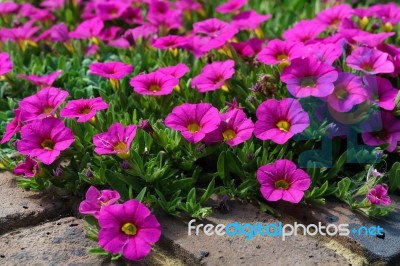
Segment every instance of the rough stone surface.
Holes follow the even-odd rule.
[[[16,182],[11,173],[7,172],[0,173],[0,234],[10,231],[15,228],[26,226],[34,225],[47,220],[55,218],[66,212],[66,204],[59,199],[56,199],[49,195],[44,195],[36,192],[30,191],[17,187]]]
[[[96,246],[95,242],[85,237],[84,221],[71,217],[67,217],[54,222],[50,222],[34,227],[7,233],[0,237],[0,265],[4,266],[13,265],[52,265],[56,266],[61,265],[75,266],[96,265],[184,265],[180,261],[172,259],[168,256],[166,252],[156,247],[151,254],[144,260],[135,263],[122,261],[114,262],[110,262],[109,256],[96,256],[87,253],[88,249]]]
[[[369,227],[378,225],[384,229],[384,237],[366,235],[363,230],[360,235],[358,232],[351,232],[349,236],[341,236],[335,237],[335,240],[348,248],[352,251],[365,256],[369,263],[376,265],[400,265],[400,200],[392,197],[392,205],[395,206],[395,210],[387,216],[379,219],[368,218],[364,215],[350,210],[346,204],[330,199],[326,205],[320,206],[315,205],[309,206],[295,206],[282,202],[276,205],[279,209],[288,213],[299,220],[305,223],[316,223],[320,222],[323,224],[349,224],[349,230],[357,229],[361,226]]]
[[[326,248],[316,239],[304,236],[291,237],[283,241],[280,237],[260,236],[256,236],[252,240],[246,241],[244,236],[206,236],[203,231],[198,235],[188,235],[188,227],[186,222],[167,216],[159,216],[160,222],[163,228],[163,237],[162,244],[168,245],[173,253],[183,258],[187,264],[192,265],[200,264],[209,265],[348,265],[349,263],[345,258],[338,255],[332,250]],[[197,223],[227,224],[237,220],[240,223],[249,223],[253,224],[261,221],[263,224],[270,223],[278,224],[278,220],[261,212],[251,205],[247,204],[242,204],[236,201],[229,202],[230,209],[229,213],[223,214],[215,210],[213,214],[204,221],[197,220]]]

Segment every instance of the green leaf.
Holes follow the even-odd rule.
[[[215,187],[215,178],[213,178],[211,182],[209,184],[205,192],[200,199],[199,203],[202,204],[203,204],[207,201],[214,191]]]
[[[121,175],[117,173],[107,169],[105,172],[105,176],[106,180],[111,187],[112,188],[118,191],[124,199],[129,199],[129,192],[127,184],[123,181],[123,179]]]
[[[136,199],[137,200],[141,202],[142,202],[147,190],[147,187],[144,187],[137,196]]]
[[[351,180],[347,177],[345,178],[344,178],[340,181],[339,181],[337,185],[338,185],[338,190],[336,194],[340,199],[346,199],[348,197],[350,185],[351,185]]]
[[[217,163],[217,170],[219,175],[221,179],[225,179],[227,177],[226,173],[225,164],[225,153],[224,151],[220,153]]]
[[[89,253],[95,255],[109,255],[109,253],[100,247],[95,247],[97,248],[92,248],[88,250]]]

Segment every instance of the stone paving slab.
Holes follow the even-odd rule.
[[[260,236],[256,236],[252,240],[246,241],[243,236],[237,236],[231,237],[226,235],[222,236],[206,236],[203,231],[198,235],[188,235],[188,228],[187,221],[183,221],[166,215],[158,215],[163,231],[163,238],[161,244],[168,245],[173,253],[181,258],[189,265],[306,265],[349,265],[349,261],[332,250],[327,248],[317,239],[304,236],[291,237],[283,241],[280,237]],[[260,221],[264,224],[269,223],[277,224],[280,221],[263,213],[253,206],[248,204],[243,204],[237,201],[229,202],[230,210],[228,214],[223,214],[215,210],[214,213],[203,221],[197,220],[197,223],[211,223],[215,225],[220,223],[227,224],[237,220],[240,223],[256,223]]]
[[[7,232],[19,227],[27,226],[31,226],[47,220],[56,218],[67,212],[67,206],[62,200],[54,198],[52,196],[26,190],[17,186],[16,181],[12,174],[9,172],[0,172],[0,234]]]
[[[400,200],[392,195],[392,200],[395,210],[387,216],[378,219],[368,218],[363,214],[350,210],[346,204],[330,199],[326,205],[319,206],[317,205],[303,205],[295,206],[284,202],[280,202],[276,205],[281,211],[289,214],[306,224],[321,222],[323,224],[349,224],[349,230],[362,226],[369,227],[378,225],[383,228],[384,236],[379,237],[366,235],[363,230],[361,234],[357,232],[352,233],[348,236],[339,236],[334,239],[352,251],[362,255],[367,259],[370,264],[377,265],[400,265]]]

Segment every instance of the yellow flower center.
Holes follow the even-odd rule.
[[[127,235],[132,236],[136,234],[137,232],[137,227],[133,224],[128,222],[128,223],[123,224],[121,228],[121,231],[125,233]]]
[[[346,99],[349,93],[348,92],[344,87],[337,87],[339,88],[335,89],[334,93],[337,98],[341,100],[342,100]]]
[[[373,69],[374,68],[370,65],[372,64],[366,63],[364,65],[363,63],[362,69],[366,71],[372,71]]]
[[[285,54],[279,54],[276,56],[276,60],[281,61],[287,61],[288,60],[288,56]]]
[[[125,143],[121,141],[120,141],[115,145],[114,146],[114,150],[121,150],[123,151],[127,149],[125,148],[127,148]]]
[[[195,123],[190,123],[187,127],[187,128],[191,133],[195,133],[199,131],[201,128],[199,124]]]
[[[161,90],[161,87],[160,86],[156,84],[152,84],[149,88],[150,91],[153,92],[157,92]]]
[[[303,87],[310,88],[314,88],[316,86],[316,82],[315,82],[314,78],[310,77],[305,77],[305,78],[301,80],[300,85],[303,89]]]
[[[85,108],[84,110],[83,108],[82,114],[87,114],[91,112],[91,109],[89,108]]]
[[[54,143],[51,139],[45,139],[41,144],[42,147],[46,150],[53,150],[55,144]]]
[[[227,129],[229,130],[225,130],[222,134],[224,139],[224,141],[228,141],[233,139],[236,135],[236,132],[234,130],[230,129]]]
[[[285,189],[285,190],[289,188],[289,183],[285,180],[278,180],[277,182],[276,180],[274,184],[276,189]]]
[[[284,120],[280,120],[276,125],[281,131],[288,132],[290,129],[290,125],[288,121]]]
[[[386,22],[384,25],[384,30],[385,32],[389,32],[393,31],[394,27],[393,26],[390,22]]]
[[[44,107],[43,113],[48,114],[52,112],[53,110],[53,108],[51,107],[46,107],[45,109]]]

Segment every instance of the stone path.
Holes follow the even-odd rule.
[[[229,213],[225,214],[215,210],[211,216],[202,221],[198,220],[197,223],[226,224],[236,221],[240,223],[291,223],[295,222],[314,223],[321,221],[327,223],[348,223],[354,226],[363,224],[368,225],[381,225],[385,230],[385,238],[369,237],[314,237],[304,236],[290,237],[283,241],[279,237],[257,236],[247,242],[244,236],[207,236],[203,233],[188,236],[188,220],[181,220],[161,213],[157,215],[163,230],[162,237],[149,257],[142,261],[133,263],[124,261],[112,262],[105,256],[94,256],[87,253],[88,248],[96,247],[96,243],[85,237],[84,221],[74,216],[76,212],[66,200],[53,198],[47,195],[27,191],[17,187],[12,175],[8,173],[0,173],[0,265],[148,265],[300,265],[400,265],[400,208],[384,220],[369,220],[348,210],[343,204],[331,203],[326,206],[295,206],[279,202],[276,207],[284,211],[282,217],[278,219],[259,211],[254,206],[236,201],[229,201]],[[217,206],[220,200],[215,197],[209,202],[210,206]]]

